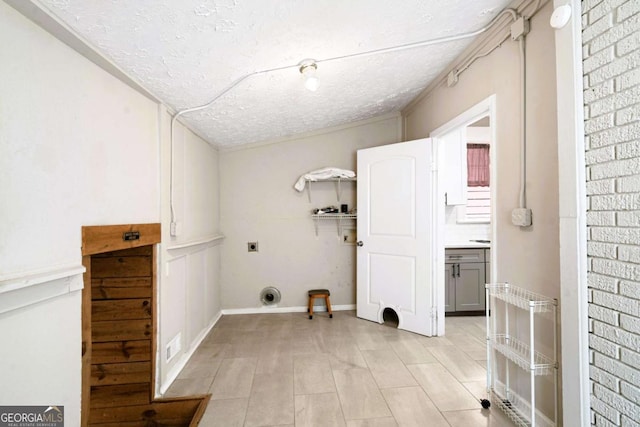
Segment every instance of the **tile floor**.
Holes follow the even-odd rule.
[[[166,393],[166,397],[194,394],[211,393],[212,397],[200,425],[205,427],[224,426],[325,426],[332,427],[441,426],[466,427],[483,426],[500,427],[514,425],[496,408],[482,410],[478,399],[485,397],[485,326],[483,317],[446,317],[446,337],[429,338],[396,329],[394,325],[382,325],[356,318],[354,311],[334,312],[333,320],[325,313],[317,313],[311,321],[305,313],[239,315],[222,317]]]

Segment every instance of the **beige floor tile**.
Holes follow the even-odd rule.
[[[196,395],[203,394],[207,394],[210,387],[214,379],[213,377],[200,377],[202,378],[176,379],[165,393],[163,397],[176,397]]]
[[[205,340],[199,346],[189,360],[214,359],[221,359],[226,357],[226,351],[228,350],[229,344],[227,343],[213,343]]]
[[[345,426],[345,423],[340,403],[336,393],[328,393],[324,394],[300,395],[295,396],[295,423],[296,427],[336,427]]]
[[[309,321],[305,313],[281,313],[223,316],[198,348],[168,392],[167,396],[212,393],[212,398],[200,425],[204,427],[254,425],[268,426],[305,425],[345,425],[349,427],[385,427],[401,425],[437,425],[443,421],[437,414],[445,414],[451,425],[504,427],[512,425],[497,408],[492,408],[488,425],[485,412],[479,411],[479,401],[474,409],[440,412],[428,394],[443,408],[450,407],[436,391],[449,381],[445,394],[466,397],[462,400],[469,405],[468,394],[476,405],[477,399],[486,397],[486,375],[482,358],[486,357],[484,319],[473,317],[447,317],[447,336],[430,338],[395,329],[386,323],[382,325],[357,318],[354,311],[334,312],[334,318],[330,319],[322,312]],[[429,413],[435,408],[437,416],[428,418],[429,423],[425,424],[424,412]],[[391,403],[399,418],[395,420],[390,409]],[[384,388],[384,398],[376,378]],[[444,365],[444,371],[432,367]],[[415,368],[426,365],[430,368]]]
[[[444,415],[451,427],[467,427],[471,426],[478,427],[512,427],[515,425],[497,408],[495,409],[480,409],[464,411],[444,412]]]
[[[291,352],[293,355],[302,354],[316,354],[321,352],[317,342],[309,333],[305,333],[304,336],[297,338],[294,337],[291,344]]]
[[[231,342],[236,330],[232,328],[227,328],[216,325],[216,326],[203,341],[203,343],[212,344],[218,343],[222,344]],[[219,322],[223,320],[221,319]]]
[[[395,352],[404,364],[434,363],[438,361],[435,358],[421,343],[418,339],[412,338],[413,339],[399,341],[394,345],[392,347]]]
[[[332,370],[340,370],[358,368],[369,368],[361,352],[356,345],[343,345],[332,349],[329,354],[331,366]]]
[[[472,359],[481,364],[482,366],[486,366],[487,354],[486,350],[480,350],[472,351],[460,349],[463,351]]]
[[[363,356],[371,372],[377,383],[379,388],[385,388],[409,386],[414,386],[418,385],[411,374],[393,350],[366,351],[362,351]]]
[[[205,413],[200,422],[200,426],[205,427],[243,427],[248,403],[248,399],[246,398],[238,399],[210,400]]]
[[[257,363],[257,358],[237,358],[235,359],[224,359],[219,367],[218,372],[211,386],[210,391],[213,399],[224,399],[249,397],[254,374]]]
[[[293,357],[294,371],[294,389],[296,395],[301,395],[321,393],[330,393],[336,391],[328,355],[321,352],[321,354],[308,354],[296,355]]]
[[[478,400],[459,382],[451,374],[448,370],[438,363],[411,365],[407,367],[422,387],[428,396],[440,411],[446,411],[472,409],[478,408],[480,404]]]
[[[290,424],[294,422],[293,374],[288,374],[275,373],[271,374],[256,374],[254,377],[245,422],[245,427],[251,427]]]
[[[385,340],[383,335],[380,333],[363,332],[355,335],[355,341],[361,351],[366,350],[381,350],[390,348],[390,344]]]
[[[446,335],[449,340],[455,345],[462,349],[471,351],[476,350],[482,350],[486,349],[486,338],[480,339],[471,334],[470,334],[465,331],[458,331],[458,332]]]
[[[178,376],[178,379],[196,379],[205,377],[214,378],[222,361],[220,358],[210,358],[200,361],[197,359],[193,360],[193,364],[191,360],[190,360]]]
[[[346,420],[357,419],[378,418],[391,416],[391,413],[370,371],[366,369],[352,369],[348,370],[343,370],[333,371],[336,386],[343,411]]]
[[[394,417],[400,426],[411,426],[448,427],[447,422],[435,406],[429,399],[421,387],[402,387],[382,390],[383,395],[389,406]]]
[[[258,358],[261,354],[262,349],[264,344],[263,344],[262,340],[251,339],[247,339],[242,341],[230,343],[230,344],[225,354],[225,358],[231,359],[234,358]]]
[[[293,374],[293,356],[290,354],[281,354],[273,356],[261,356],[258,360],[255,374],[281,373],[284,374],[289,373]]]
[[[347,421],[347,427],[397,427],[398,425],[394,417],[386,417],[385,418],[381,418],[358,420],[351,420]]]
[[[435,357],[458,381],[463,382],[481,381],[486,379],[486,370],[481,364],[475,361],[466,354],[453,345],[452,347],[437,347],[429,348],[429,350]]]
[[[468,382],[462,383],[465,388],[470,391],[471,394],[478,399],[483,399],[487,398],[487,384],[486,379],[484,381],[480,381]]]
[[[441,336],[437,337],[430,337],[418,338],[419,342],[426,348],[436,347],[449,346],[453,346],[453,343],[445,336]]]

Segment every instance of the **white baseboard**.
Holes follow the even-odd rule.
[[[233,309],[222,309],[222,315],[251,314],[280,313],[284,313],[307,312],[307,306],[284,307],[270,306],[264,306],[264,307]],[[341,311],[356,310],[356,304],[348,304],[346,305],[332,305],[332,311]],[[323,306],[314,306],[314,312],[325,312],[328,310]]]
[[[222,310],[213,320],[208,327],[203,330],[191,346],[189,352],[185,353],[181,357],[172,368],[169,373],[166,380],[159,389],[160,396],[164,395],[168,389],[179,375],[199,346],[215,325],[223,315]]]

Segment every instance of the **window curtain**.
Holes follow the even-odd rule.
[[[489,152],[490,146],[487,144],[467,144],[467,158],[468,180],[468,187],[486,187],[490,186],[490,168],[489,170],[490,160]]]

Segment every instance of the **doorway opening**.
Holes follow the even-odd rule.
[[[484,284],[489,282],[495,277],[497,252],[495,247],[496,227],[494,206],[496,198],[496,168],[497,150],[494,94],[432,132],[429,136],[435,140],[438,167],[434,209],[433,215],[436,221],[440,245],[437,249],[436,263],[437,279],[433,297],[437,304],[436,329],[438,335],[445,335],[445,314],[469,314],[464,312],[472,310],[477,314],[484,314],[485,300]],[[454,262],[449,264],[446,252],[452,248],[459,252],[465,248],[473,249],[479,253],[469,254],[474,264],[466,266],[459,258],[467,254],[456,253]]]

